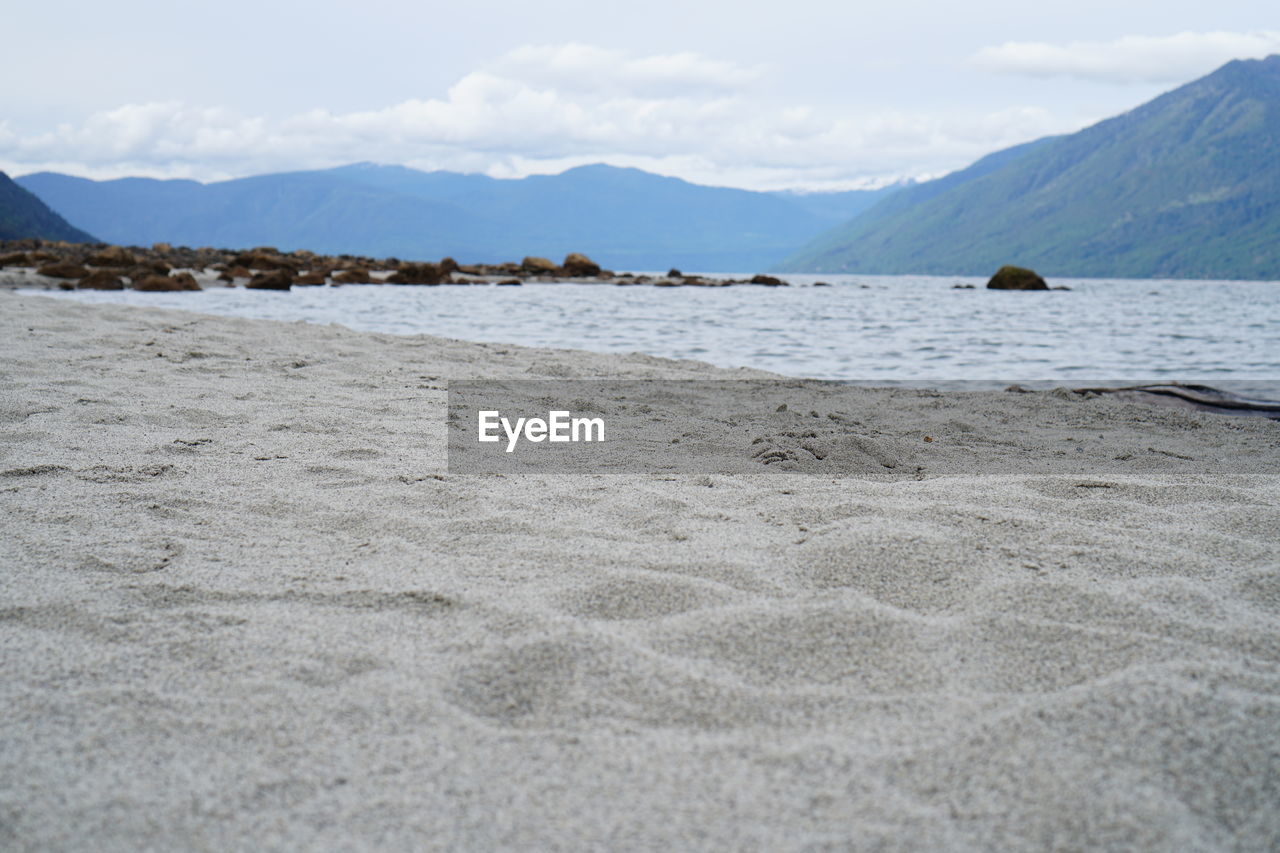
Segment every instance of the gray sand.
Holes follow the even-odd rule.
[[[449,378],[730,378],[762,375],[647,357],[526,349],[0,294],[0,660],[0,846],[9,849],[958,849],[1275,849],[1280,831],[1280,424],[1057,394],[942,395],[868,427],[867,440],[908,455],[924,477],[864,478],[846,471],[719,476],[468,476],[444,473],[444,389]],[[1043,463],[1026,473],[969,473],[946,448],[980,440],[986,454],[1033,455]],[[1071,432],[1106,435],[1084,453],[1062,454]]]

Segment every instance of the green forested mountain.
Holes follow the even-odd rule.
[[[1203,78],[1161,96],[1132,111],[1068,136],[1049,138],[992,155],[964,171],[900,191],[819,238],[777,267],[787,271],[985,275],[1007,263],[1029,266],[1046,275],[1094,277],[1164,277],[1280,280],[1280,55],[1261,60],[1234,61]]]
[[[20,239],[33,237],[52,240],[65,240],[71,242],[95,242],[94,238],[74,227],[47,206],[35,195],[19,186],[0,170],[0,240]]]

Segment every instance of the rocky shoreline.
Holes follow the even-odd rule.
[[[566,282],[673,287],[788,286],[784,280],[762,274],[746,279],[726,279],[684,274],[674,268],[663,276],[608,271],[581,253],[569,253],[559,265],[548,258],[528,256],[518,263],[460,264],[450,257],[436,262],[405,261],[395,258],[380,259],[351,255],[324,255],[305,250],[285,252],[269,246],[243,250],[179,247],[160,242],[148,248],[25,239],[0,242],[0,286],[72,290],[198,291],[217,286],[267,290],[289,290],[294,287],[384,284],[428,286],[447,285],[521,285],[528,282]]]

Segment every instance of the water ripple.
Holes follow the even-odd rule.
[[[74,292],[55,295],[87,302],[121,302],[288,321],[335,322],[357,329],[400,334],[423,333],[468,340],[618,352],[642,351],[661,356],[692,356],[722,366],[751,366],[790,375],[845,379],[873,376],[892,379],[1066,378],[1083,375],[1120,379],[1152,376],[1280,379],[1280,284],[1253,282],[1053,280],[1071,287],[1071,292],[1017,293],[985,291],[982,280],[909,276],[825,276],[830,288],[620,288],[599,285],[537,284],[520,287],[440,287],[351,286],[276,293],[217,288],[198,293]],[[952,290],[956,280],[980,285],[977,290]],[[794,283],[809,284],[818,277],[789,276]]]

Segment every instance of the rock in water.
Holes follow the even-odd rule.
[[[600,275],[601,267],[586,256],[579,253],[570,253],[565,258],[562,266],[566,274],[571,277],[592,277]]]
[[[202,288],[192,274],[188,272],[176,272],[169,275],[169,279],[177,283],[178,289],[185,291],[201,291]]]
[[[334,282],[341,284],[371,284],[373,281],[370,272],[367,268],[359,267],[352,267],[334,275]]]
[[[44,276],[66,279],[78,279],[87,275],[89,271],[79,263],[68,262],[56,262],[44,265],[37,269],[37,273]]]
[[[407,285],[436,285],[441,283],[444,277],[440,269],[436,264],[430,263],[415,264],[405,263],[400,266],[399,270],[386,279],[387,283]]]
[[[133,281],[131,288],[138,291],[151,292],[198,291],[202,289],[190,273],[178,273],[174,275],[149,275]]]
[[[1033,290],[1045,290],[1049,289],[1044,279],[1032,270],[1015,266],[1007,265],[1000,268],[987,284],[987,289],[1020,290],[1024,291]]]
[[[114,245],[109,245],[88,258],[88,264],[96,267],[119,268],[127,268],[136,266],[139,262],[133,253],[122,247]]]
[[[547,258],[532,256],[526,256],[521,263],[521,269],[525,272],[531,274],[554,274],[557,269],[556,265]]]
[[[280,268],[271,271],[257,274],[244,286],[248,289],[281,290],[290,290],[293,283],[293,275],[288,269]]]
[[[245,267],[252,270],[262,270],[266,271],[285,270],[296,272],[300,265],[294,260],[281,255],[278,250],[273,247],[259,247],[239,254],[231,261],[235,265]]]
[[[105,269],[99,269],[90,273],[79,281],[78,289],[107,290],[124,290],[124,285],[122,279],[112,271]]]
[[[133,268],[126,270],[125,273],[132,281],[137,281],[149,276],[168,276],[171,271],[171,267],[166,263],[159,261],[147,261]]]

